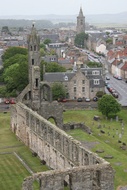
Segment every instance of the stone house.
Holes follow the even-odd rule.
[[[118,35],[114,35],[113,38],[113,45],[120,46],[126,46],[127,44],[127,35],[126,34],[120,35],[122,34]]]
[[[106,49],[106,42],[103,38],[103,34],[97,33],[93,33],[95,34],[89,34],[89,37],[87,41],[86,40],[86,44],[87,48],[91,51],[91,50],[97,52],[97,53],[101,53],[106,54],[107,50]]]
[[[45,62],[49,63],[50,62],[57,62],[58,64],[58,56],[56,55],[46,55],[42,58]]]
[[[120,76],[124,79],[127,79],[126,69],[127,57],[127,48],[124,48],[120,50],[119,49],[117,50],[118,49],[113,50],[113,49],[108,52],[107,54],[107,58],[109,69],[109,70],[111,73],[111,74]]]
[[[76,99],[80,97],[83,98],[88,98],[92,99],[96,94],[98,91],[103,91],[104,93],[104,82],[103,77],[102,68],[78,68],[77,71],[73,72],[69,72],[49,73],[45,73],[44,76],[43,80],[51,85],[56,82],[62,83],[65,87],[67,91],[67,97],[65,98],[72,99]]]

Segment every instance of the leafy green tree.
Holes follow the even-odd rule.
[[[53,63],[48,63],[46,66],[46,72],[66,72],[66,68],[64,67],[63,67],[57,63],[55,62],[51,62]]]
[[[85,45],[84,41],[85,43],[85,40],[89,39],[88,38],[88,34],[87,34],[83,32],[84,33],[77,34],[74,41],[75,46],[82,47],[86,46]]]
[[[15,96],[25,88],[28,83],[28,64],[27,60],[22,62],[20,59],[17,63],[13,64],[12,65],[5,69],[4,74],[4,79],[6,86],[7,91],[8,93],[12,93],[12,91],[14,96],[15,94]]]
[[[109,117],[110,114],[115,114],[121,110],[121,106],[120,105],[115,98],[111,95],[106,94],[106,95],[103,96],[98,102],[98,109],[101,113],[107,117]]]
[[[49,45],[47,44],[51,43],[51,40],[50,39],[46,39],[43,41],[45,42],[43,43]]]
[[[27,55],[28,51],[26,48],[16,47],[12,47],[8,48],[2,56],[2,59],[4,63],[5,61],[6,60],[16,55],[16,54],[20,54]]]
[[[107,44],[113,44],[113,42],[112,38],[108,38],[106,41]]]
[[[28,60],[28,59],[27,55],[19,54],[14,54],[16,55],[12,56],[4,61],[3,65],[4,69],[5,69],[12,65],[16,63],[22,63],[24,61]]]
[[[104,92],[102,91],[98,91],[96,94],[97,97],[99,98],[103,96],[104,94]]]
[[[46,49],[46,47],[44,43],[41,43],[40,46],[40,48],[44,49],[45,51]]]
[[[66,96],[66,90],[63,84],[59,83],[54,83],[52,87],[52,90],[53,100],[57,100],[63,98],[67,97]]]
[[[91,62],[91,61],[87,63],[87,66],[91,68],[97,68],[95,67],[99,68],[97,67],[102,67],[102,64],[97,62]]]

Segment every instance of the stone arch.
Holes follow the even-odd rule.
[[[55,117],[51,116],[48,116],[50,117],[46,119],[48,120],[52,119],[53,120],[55,125],[57,126],[57,121]]]
[[[50,85],[47,83],[42,83],[41,86],[41,102],[44,101],[52,102],[52,91]]]

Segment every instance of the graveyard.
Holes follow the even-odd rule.
[[[116,189],[119,185],[123,186],[127,185],[127,161],[126,163],[127,157],[127,140],[126,142],[127,136],[127,120],[126,113],[127,115],[127,111],[126,109],[119,112],[117,116],[113,115],[112,115],[108,118],[104,117],[101,113],[96,110],[78,110],[68,111],[64,112],[64,117],[66,121],[66,122],[75,123],[81,122],[85,124],[86,126],[90,127],[91,132],[92,133],[88,134],[82,129],[76,129],[68,131],[66,132],[78,140],[86,147],[96,153],[101,157],[110,162],[115,172],[115,187]],[[97,116],[99,117],[94,117]]]

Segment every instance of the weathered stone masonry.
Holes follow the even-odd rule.
[[[62,130],[52,124],[41,116],[36,112],[32,110],[25,105],[20,102],[12,106],[11,111],[11,128],[14,133],[33,151],[37,153],[41,160],[45,161],[48,166],[55,170],[46,172],[34,174],[34,175],[25,179],[23,183],[22,190],[33,190],[33,181],[37,179],[39,182],[40,190],[60,190],[64,189],[64,181],[66,180],[71,190],[114,190],[114,172],[109,163],[103,159],[98,157],[98,155],[89,151],[81,146],[80,142],[79,142],[68,135]]]

